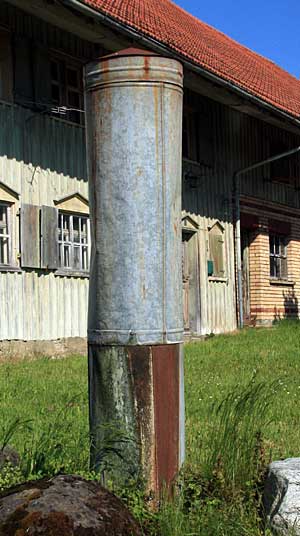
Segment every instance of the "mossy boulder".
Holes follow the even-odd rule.
[[[44,479],[23,484],[9,490],[0,496],[0,536],[129,536],[141,536],[142,532],[137,523],[120,499],[97,483],[72,475],[61,475],[50,479]]]

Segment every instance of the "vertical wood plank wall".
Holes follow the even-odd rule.
[[[36,108],[25,102],[24,107],[0,102],[0,180],[20,194],[20,203],[54,206],[54,200],[77,191],[87,198],[88,190],[85,156],[85,133],[82,127],[54,118],[44,113],[35,113],[38,109],[43,112],[43,105]],[[27,268],[19,272],[0,272],[0,340],[52,340],[71,337],[86,337],[88,290],[88,278],[56,277],[53,271],[40,270]],[[32,75],[36,81],[36,100],[49,103],[49,97],[43,71],[44,54],[49,50],[55,50],[84,63],[95,56],[95,45],[67,32],[2,1],[0,5],[0,25],[10,31],[16,41],[24,39],[31,46],[34,53],[40,55],[40,69]],[[22,79],[22,64],[19,73],[25,87],[27,81]],[[13,87],[17,101],[17,87]],[[19,216],[16,222],[19,232]]]
[[[83,128],[42,114],[34,114],[31,110],[16,106],[0,103],[0,180],[20,194],[20,203],[54,206],[54,200],[77,191],[87,198],[88,192],[85,159],[85,136]],[[51,340],[70,337],[86,337],[88,289],[88,278],[56,277],[53,271],[24,269],[20,272],[0,272],[0,340]]]
[[[206,108],[206,115],[211,118],[210,140],[213,145],[213,159],[212,163],[206,159],[205,150],[201,152],[201,145],[207,148],[207,141],[200,138],[206,135],[205,129],[200,129],[200,136],[198,140],[202,162],[197,163],[187,160],[183,160],[183,209],[198,222],[199,228],[197,235],[199,255],[194,247],[194,263],[198,263],[199,276],[198,291],[200,298],[200,308],[190,307],[190,315],[192,331],[199,325],[198,334],[218,333],[234,330],[236,326],[236,294],[234,269],[233,192],[232,176],[235,171],[272,155],[271,143],[274,139],[290,148],[300,146],[300,137],[281,130],[268,124],[212,101],[199,96],[202,108]],[[241,191],[243,199],[261,199],[282,206],[293,208],[300,208],[300,196],[299,187],[300,179],[299,166],[294,158],[292,165],[296,183],[290,185],[270,180],[270,167],[266,166],[243,175],[241,181]],[[218,219],[225,229],[225,247],[226,281],[217,281],[207,276],[208,246],[208,228]],[[269,285],[269,273],[267,281]]]

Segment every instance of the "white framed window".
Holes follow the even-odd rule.
[[[61,269],[84,272],[88,272],[89,268],[90,233],[90,226],[89,217],[79,214],[73,214],[59,211],[58,216],[58,250],[59,266]]]
[[[287,279],[288,275],[287,264],[287,239],[285,236],[274,234],[269,235],[269,244],[270,266],[270,277],[274,279]]]
[[[12,252],[12,237],[10,219],[11,219],[10,208],[10,204],[0,201],[0,266],[8,266],[11,264]]]

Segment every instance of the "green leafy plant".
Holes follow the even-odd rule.
[[[24,481],[24,477],[20,468],[15,466],[11,463],[7,462],[2,468],[0,472],[0,492],[3,492],[4,490],[9,488]]]

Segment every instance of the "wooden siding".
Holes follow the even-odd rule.
[[[233,216],[233,172],[272,155],[271,141],[276,139],[278,144],[292,148],[300,145],[300,137],[283,131],[225,106],[199,96],[198,101],[198,116],[201,121],[201,112],[205,122],[210,117],[208,133],[212,146],[207,157],[206,150],[205,129],[198,129],[198,153],[200,162],[197,163],[184,159],[183,164],[183,209],[198,222],[199,228],[197,232],[198,250],[194,246],[194,263],[199,265],[200,278],[198,292],[200,296],[200,307],[196,307],[190,299],[190,320],[191,332],[202,334],[230,331],[236,329],[236,302]],[[291,169],[294,179],[290,184],[284,184],[270,179],[270,165],[241,176],[241,189],[243,198],[259,199],[290,207],[300,208],[300,195],[298,187],[300,183],[299,160],[291,159]],[[225,252],[225,278],[209,278],[207,271],[208,249],[208,229],[217,220],[224,226]]]
[[[269,324],[276,320],[289,317],[299,317],[300,285],[300,211],[294,209],[290,214],[277,214],[278,206],[270,203],[265,204],[255,209],[258,223],[249,234],[250,288],[250,321],[252,325]],[[287,243],[287,279],[271,279],[270,274],[270,262],[269,235],[271,231],[275,216],[280,227],[288,228],[290,232],[286,235]],[[246,214],[253,214],[254,209],[244,204],[243,209]]]
[[[0,181],[20,193],[20,204],[24,203],[33,205],[54,207],[54,201],[78,191],[84,198],[88,197],[88,188],[85,161],[85,135],[82,127],[49,117],[43,114],[35,114],[31,111],[17,106],[0,103]],[[0,340],[39,340],[69,337],[86,337],[88,289],[88,278],[58,277],[52,271],[24,269],[20,272],[0,272]]]
[[[36,44],[37,42],[41,46],[65,53],[79,60],[84,61],[93,58],[96,54],[96,50],[95,45],[79,38],[77,36],[60,29],[11,5],[2,0],[0,3],[0,17],[1,25],[11,31],[17,39],[25,38],[30,40]]]
[[[183,206],[198,223],[199,227],[197,233],[198,245],[193,238],[195,248],[194,263],[199,265],[199,278],[198,283],[200,287],[198,293],[200,300],[200,307],[193,307],[193,303],[197,304],[197,300],[190,300],[190,319],[193,333],[202,335],[213,332],[218,333],[235,330],[236,326],[235,301],[234,251],[230,184],[226,184],[223,177],[214,176],[212,170],[205,170],[206,178],[204,178],[202,167],[192,164],[192,172],[200,174],[197,188],[189,187],[189,179],[184,179]],[[214,224],[217,219],[224,228],[224,243],[225,273],[223,278],[208,278],[207,262],[209,258],[208,252],[209,228]],[[184,170],[191,168],[191,164],[184,161]]]
[[[204,158],[199,164],[184,159],[183,172],[183,207],[198,224],[199,228],[189,243],[189,263],[191,267],[189,310],[189,318],[192,332],[198,334],[217,333],[234,330],[236,326],[236,296],[234,266],[233,208],[232,195],[232,176],[234,171],[251,163],[269,156],[269,140],[276,135],[285,138],[286,134],[256,120],[211,101],[202,99],[202,105],[207,107],[213,126],[209,131],[213,145],[208,164]],[[54,206],[54,201],[76,192],[88,197],[85,158],[84,128],[17,106],[1,103],[0,108],[0,180],[14,190],[20,193],[20,202],[41,206]],[[52,272],[28,269],[20,273],[0,272],[0,283],[1,339],[17,339],[28,340],[80,336],[86,336],[86,326],[88,291],[88,279],[58,277]],[[269,181],[269,168],[247,174],[242,180],[242,193],[244,198],[262,199],[288,206],[300,207],[299,194],[294,186]],[[208,277],[207,269],[208,251],[208,230],[217,220],[224,228],[225,271],[224,278]],[[299,145],[299,139],[289,134],[289,146]]]

